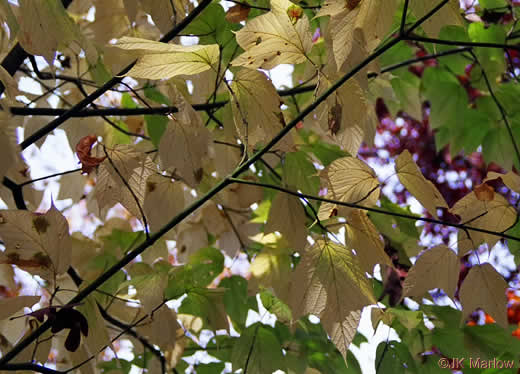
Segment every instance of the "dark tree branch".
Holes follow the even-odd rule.
[[[46,374],[66,374],[68,371],[60,371],[48,368],[44,366],[32,363],[15,363],[13,364],[7,364],[0,366],[1,370],[10,371],[19,371],[28,370],[39,373]]]
[[[140,108],[111,108],[85,109],[71,114],[70,117],[87,117],[110,116],[122,116],[145,115],[161,114],[165,115],[178,112],[178,108],[174,106],[164,106],[162,107]],[[57,116],[65,114],[68,110],[59,108],[34,108],[12,107],[10,108],[12,115],[20,115],[24,116],[28,115],[51,116]],[[196,110],[208,110],[222,107],[228,102],[215,102],[217,103],[203,104],[196,104],[192,106]]]
[[[399,63],[388,66],[381,69],[380,73],[372,72],[368,73],[367,76],[368,78],[372,78],[376,77],[381,74],[385,73],[416,63],[426,61],[437,58],[466,52],[471,50],[471,47],[460,47],[442,52],[441,52],[420,57],[418,57],[403,61]]]
[[[53,178],[59,176],[65,175],[77,172],[79,172],[83,169],[79,168],[78,169],[68,170],[69,171],[60,172],[49,175],[31,180],[24,182],[18,185],[20,187],[22,187],[29,184],[35,183],[35,182],[47,179]]]
[[[400,25],[399,34],[402,35],[405,33],[405,29],[407,14],[409,2],[409,0],[404,0],[403,12],[401,17],[401,21]]]
[[[159,359],[161,365],[162,373],[166,373],[166,361],[164,356],[161,351],[156,348],[145,338],[137,333],[133,328],[133,327],[117,319],[112,316],[103,308],[98,304],[98,308],[102,317],[108,322],[117,327],[123,330],[126,334],[130,335],[136,339],[147,349]]]
[[[447,40],[432,38],[425,37],[414,35],[408,35],[404,37],[404,40],[415,41],[426,43],[464,47],[483,47],[487,48],[510,49],[520,51],[520,46],[514,45],[496,43],[480,42],[467,42],[461,41]]]
[[[109,156],[106,150],[105,146],[102,146],[106,157],[112,167],[132,196],[138,208],[143,220],[143,224],[146,237],[148,240],[150,237],[149,230],[146,216],[137,196],[127,181],[120,172],[112,160]]]
[[[18,209],[23,210],[27,210],[27,207],[24,200],[23,194],[22,187],[16,183],[6,176],[3,179],[3,185],[8,188],[11,192],[13,196],[13,198]]]

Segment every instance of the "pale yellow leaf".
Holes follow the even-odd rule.
[[[251,265],[249,270],[252,276],[249,287],[256,290],[258,285],[265,287],[273,287],[277,293],[282,295],[287,285],[288,279],[287,274],[291,269],[291,257],[292,251],[287,248],[287,244],[285,240],[274,234],[269,234],[265,235],[260,233],[252,237],[254,242],[261,243],[265,246],[259,255],[257,255]]]
[[[126,167],[122,167],[123,172],[129,176],[124,180],[128,183],[126,185],[121,177],[110,162],[105,162],[100,165],[97,170],[97,179],[96,183],[95,196],[101,213],[118,203],[124,206],[131,214],[140,219],[143,219],[140,208],[139,207],[143,208],[146,190],[146,179],[155,172],[156,166],[146,154],[142,153],[140,162],[138,164],[133,156],[126,159],[132,167],[138,165],[133,169]],[[124,165],[124,157],[117,160],[122,165]]]
[[[224,232],[232,229],[226,215],[225,211],[218,208],[217,204],[211,201],[205,203],[201,210],[202,221],[208,232],[217,237]]]
[[[332,48],[338,70],[341,70],[349,57],[357,51],[366,49],[370,51],[376,47],[390,31],[397,4],[397,0],[391,0],[382,2],[375,0],[364,0],[358,5],[351,10],[347,1],[339,0],[327,0],[316,17],[331,15],[329,27],[332,38]]]
[[[302,258],[291,277],[289,286],[286,295],[282,295],[285,299],[293,312],[294,320],[309,313],[321,316],[327,315],[327,321],[341,323],[353,312],[361,310],[364,306],[376,303],[373,293],[371,284],[360,267],[359,263],[351,251],[339,244],[319,239],[302,254]]]
[[[494,268],[491,264],[486,263],[481,265],[476,265],[471,268],[460,289],[460,299],[463,309],[462,318],[463,322],[476,308],[481,308],[494,319],[500,325],[506,329],[508,325],[507,314],[507,299],[505,293],[508,286],[506,281]]]
[[[19,296],[15,297],[7,298],[0,299],[0,320],[2,320],[12,316],[21,310],[25,307],[31,307],[35,304],[40,301],[40,296]]]
[[[5,110],[0,113],[0,178],[3,178],[7,174],[8,170],[12,167],[16,160],[17,146],[15,130],[11,125],[10,118],[11,116]]]
[[[173,182],[170,178],[157,174],[153,174],[146,180],[146,193],[144,203],[144,209],[152,233],[157,231],[174,217],[181,212],[185,205],[184,196],[184,189],[182,183],[177,181]]]
[[[154,309],[164,301],[164,290],[168,282],[167,274],[159,272],[154,272],[153,268],[149,267],[151,273],[134,276],[131,283],[135,288],[137,293],[137,297],[141,302],[144,312],[148,314],[152,313]]]
[[[208,129],[204,125],[200,116],[178,91],[174,90],[174,97],[172,101],[179,109],[179,111],[168,124],[159,144],[159,155],[161,159],[161,164],[164,169],[174,169],[176,174],[180,176],[186,184],[192,187],[197,186],[201,180],[203,175],[203,162],[207,157],[209,146],[211,142],[211,135]]]
[[[3,84],[5,88],[5,91],[4,91],[9,102],[14,103],[17,95],[21,94],[20,93],[18,89],[18,85],[14,78],[10,75],[4,67],[0,66],[0,80]]]
[[[84,137],[90,135],[94,135],[104,137],[105,133],[105,125],[102,119],[98,118],[89,117],[87,118],[72,118],[64,123],[60,128],[66,132],[67,138],[71,149],[74,150],[79,141]]]
[[[449,208],[443,197],[433,183],[425,178],[416,164],[408,150],[404,150],[395,160],[395,169],[400,181],[405,187],[427,210],[431,214],[437,219],[437,208]]]
[[[363,141],[372,142],[374,136],[374,132],[370,127],[370,123],[371,117],[367,114],[373,111],[366,98],[364,92],[356,80],[350,80],[344,84],[332,95],[327,100],[325,105],[321,105],[316,111],[317,118],[320,123],[322,130],[326,132],[333,142],[339,145],[351,155],[356,155]],[[322,94],[329,87],[333,84],[332,80],[327,83],[321,83],[318,91],[318,95]],[[335,72],[330,72],[330,76],[333,77]]]
[[[384,250],[384,243],[381,238],[379,233],[374,225],[368,217],[365,211],[356,209],[349,214],[346,225],[346,243],[347,247],[355,250],[362,269],[372,275],[375,264],[383,264],[392,265],[392,262]]]
[[[143,160],[147,157],[133,145],[117,144],[112,148],[106,147],[105,151],[108,159],[110,159],[111,166],[108,170],[112,177],[116,180],[122,178],[126,180],[130,179],[135,169],[139,167]],[[100,156],[104,156],[103,152],[101,152]]]
[[[338,71],[344,65],[353,50],[358,49],[365,48],[366,44],[362,33],[355,30],[355,24],[356,18],[359,13],[359,8],[356,8],[351,11],[345,8],[343,11],[338,12],[338,10],[345,6],[346,8],[346,2],[341,0],[333,0],[328,4],[331,4],[331,12],[337,12],[334,14],[331,13],[331,18],[329,22],[329,30],[332,36],[332,49]],[[323,15],[327,15],[325,12]]]
[[[421,298],[426,292],[435,288],[443,289],[449,297],[453,299],[459,276],[459,262],[457,256],[451,249],[444,245],[439,245],[422,253],[415,263],[409,271],[403,285],[403,292],[405,296]]]
[[[18,35],[19,42],[25,51],[31,54],[43,56],[51,66],[56,52],[59,46],[67,46],[71,41],[79,39],[79,30],[71,17],[67,13],[60,0],[20,0],[19,14],[24,15],[18,18],[20,29]]]
[[[91,295],[84,300],[82,304],[77,307],[77,310],[81,312],[85,317],[87,319],[89,332],[87,337],[82,336],[82,340],[84,339],[85,344],[88,348],[91,354],[97,354],[105,347],[110,345],[111,343],[109,336],[107,327],[103,318],[98,308],[98,305],[95,297]]]
[[[181,263],[186,262],[189,256],[199,249],[209,246],[207,231],[202,223],[195,223],[183,222],[176,227],[177,234],[176,238],[177,256],[177,261]]]
[[[218,45],[197,45],[187,46],[175,44],[170,44],[132,37],[123,37],[113,46],[126,50],[134,51],[136,57],[139,56],[138,61],[126,75],[136,78],[157,79],[168,79],[180,75],[192,75],[200,73],[209,69],[218,62],[219,56],[219,49]]]
[[[140,2],[143,10],[147,13],[152,17],[154,23],[157,27],[162,33],[166,33],[170,31],[175,24],[176,18],[176,14],[180,19],[184,14],[186,10],[179,6],[179,1],[165,0],[142,0]]]
[[[297,64],[305,61],[312,47],[312,39],[309,22],[305,14],[293,24],[287,13],[288,8],[293,4],[287,0],[271,0],[271,12],[251,19],[247,22],[245,27],[236,33],[237,43],[246,51],[232,61],[232,66],[244,66],[254,69],[258,68],[271,69],[280,64]]]
[[[78,172],[72,173],[61,176],[59,181],[60,183],[60,187],[57,199],[60,200],[68,199],[71,198],[73,203],[77,203],[81,198],[84,194],[85,185],[88,178],[84,175]]]
[[[322,324],[329,335],[331,340],[342,355],[345,360],[347,355],[348,349],[357,331],[358,326],[361,319],[361,310],[353,311],[344,319],[341,321],[336,321],[334,315],[329,316],[328,312],[331,309],[327,309],[321,320]]]
[[[125,8],[122,0],[111,0],[110,2],[103,0],[94,0],[94,3],[96,11],[94,21],[87,28],[94,37],[94,41],[101,46],[105,45],[109,40],[120,37],[128,32],[130,28],[130,22],[127,16],[127,12]]]
[[[514,172],[510,171],[505,174],[502,174],[494,172],[490,172],[488,173],[486,178],[483,182],[496,179],[501,178],[503,182],[508,188],[517,193],[520,193],[520,176]]]
[[[323,170],[322,176],[326,183],[327,191],[326,198],[359,205],[362,206],[374,206],[378,200],[379,196],[379,182],[373,169],[362,161],[354,157],[345,157],[336,160]],[[337,205],[330,203],[323,203],[320,207],[318,216],[320,220],[329,219]],[[347,212],[351,210],[350,208],[344,208]]]
[[[71,246],[68,223],[64,216],[53,206],[44,214],[33,213],[28,211],[16,210],[4,210],[0,212],[0,238],[4,241],[6,249],[2,254],[4,262],[15,264],[32,273],[39,273],[48,280],[53,280],[52,276],[64,273],[70,265]]]
[[[306,218],[304,209],[301,202],[297,197],[281,192],[279,192],[272,201],[270,212],[264,230],[266,234],[276,231],[280,232],[287,241],[293,250],[300,251],[306,246],[307,240]]]
[[[135,22],[138,11],[139,5],[139,0],[123,0],[123,2],[128,18],[130,22]]]
[[[437,37],[441,28],[447,25],[459,26],[463,26],[465,23],[461,14],[460,4],[458,0],[451,0],[445,5],[441,9],[426,20],[421,26],[430,37]],[[410,1],[410,8],[416,17],[419,18],[424,16],[439,3],[435,0],[423,0],[419,1]]]
[[[396,9],[399,2],[398,0],[388,0],[384,1],[376,0],[361,0],[359,7],[359,13],[356,19],[356,28],[362,30],[366,42],[369,50],[373,50],[392,30],[390,29],[392,25]]]
[[[461,222],[467,226],[499,232],[504,232],[515,224],[517,216],[516,211],[502,195],[495,193],[492,201],[479,200],[474,192],[471,192],[455,203],[450,212],[461,217]],[[501,237],[493,235],[470,230],[459,230],[458,237],[458,253],[459,257],[464,255],[470,251],[477,249],[478,246],[484,243],[488,244],[489,248],[493,247]]]
[[[255,70],[247,69],[241,69],[234,77],[233,83],[231,87],[234,95],[231,95],[232,106],[235,125],[243,143],[247,142],[250,147],[254,147],[258,143],[263,142],[264,144],[275,136],[284,126],[283,119],[280,108],[281,100],[274,86],[264,73]]]
[[[0,285],[10,289],[13,289],[17,287],[17,284],[14,278],[15,278],[15,273],[13,267],[13,266],[6,264],[0,264]]]

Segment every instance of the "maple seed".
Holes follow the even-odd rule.
[[[42,234],[46,232],[49,225],[49,223],[46,218],[42,216],[39,216],[33,219],[33,224],[35,228],[38,233]]]

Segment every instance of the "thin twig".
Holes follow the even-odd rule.
[[[290,194],[297,197],[324,202],[330,203],[338,205],[382,214],[392,216],[437,224],[484,233],[511,240],[520,241],[520,238],[499,232],[468,226],[461,224],[447,222],[430,218],[422,217],[394,212],[384,210],[377,208],[368,207],[356,204],[326,198],[297,192],[280,186],[234,178],[230,178],[231,182],[236,183],[253,185],[261,187],[273,189]]]
[[[506,111],[496,96],[485,71],[478,58],[472,50],[469,50],[470,53],[474,59],[476,64],[478,64],[480,68],[487,88],[492,98],[500,112],[503,121],[506,128],[514,149],[518,161],[520,166],[520,151],[511,128]]]
[[[106,157],[109,162],[125,186],[129,191],[135,201],[143,220],[143,224],[146,237],[148,240],[150,237],[149,230],[147,221],[146,216],[137,196],[129,184],[120,172],[116,166],[113,161],[109,156],[106,150],[106,146],[102,146]]]
[[[76,113],[80,111],[102,95],[112,87],[122,81],[126,73],[135,65],[136,61],[134,61],[123,69],[115,76],[108,81],[101,87],[85,98],[59,117],[54,120],[31,135],[20,144],[22,150],[26,148],[46,135],[58,127],[70,118]],[[159,40],[161,42],[167,42],[171,40],[196,18],[208,5],[212,3],[212,0],[202,0],[196,8],[191,12],[170,31]]]

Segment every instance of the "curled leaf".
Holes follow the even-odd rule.
[[[495,191],[494,191],[493,187],[485,183],[482,183],[474,188],[475,195],[478,200],[483,201],[492,201],[494,198]]]
[[[238,4],[228,9],[226,16],[226,20],[231,23],[238,23],[246,20],[249,14],[251,8],[244,6],[240,4]]]
[[[88,174],[93,171],[95,167],[105,160],[106,156],[104,157],[93,157],[91,154],[92,145],[97,141],[97,135],[89,135],[80,139],[80,140],[76,146],[76,152],[79,159],[82,165],[82,173],[86,173]]]

